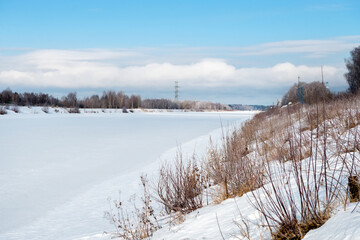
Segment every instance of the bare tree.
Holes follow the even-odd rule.
[[[299,94],[298,88],[302,88],[301,92],[304,103],[308,104],[312,104],[320,102],[320,101],[329,100],[332,96],[331,92],[326,88],[325,84],[322,83],[318,81],[314,81],[309,83],[302,82],[301,81],[299,87],[298,84],[294,84],[283,97],[282,100],[281,105],[286,105],[291,102],[294,103],[294,102],[298,102],[299,98]]]
[[[345,60],[346,66],[348,70],[348,72],[344,75],[349,85],[349,89],[348,90],[352,93],[358,93],[360,86],[360,46],[358,47],[353,49],[350,53],[350,58],[346,59]]]

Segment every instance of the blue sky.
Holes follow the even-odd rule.
[[[180,82],[182,98],[217,101],[228,103],[272,104],[300,75],[304,81],[319,80],[319,67],[324,64],[325,75],[333,89],[346,89],[346,83],[342,76],[344,72],[344,58],[348,57],[349,51],[360,44],[360,34],[358,24],[360,20],[360,1],[294,1],[284,0],[268,1],[264,0],[250,1],[189,1],[185,0],[179,1],[93,1],[89,0],[59,1],[10,1],[0,0],[0,87],[10,87],[16,90],[29,90],[48,91],[56,95],[72,90],[78,91],[80,95],[99,93],[105,89],[118,89],[141,94],[145,97],[173,97],[173,84],[175,80]]]

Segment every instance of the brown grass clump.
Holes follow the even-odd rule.
[[[360,187],[359,180],[358,176],[349,176],[348,179],[348,183],[350,199],[350,202],[358,202],[360,199]]]
[[[272,235],[272,239],[275,240],[301,240],[306,234],[308,232],[311,230],[316,229],[322,226],[329,218],[330,217],[324,215],[317,219],[310,219],[305,222],[301,222],[293,221],[287,224],[284,224],[278,227],[276,231]]]

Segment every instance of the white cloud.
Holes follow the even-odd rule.
[[[76,88],[147,87],[168,88],[173,85],[173,81],[180,81],[182,87],[204,88],[209,87],[237,87],[274,88],[291,86],[297,79],[297,75],[301,76],[302,81],[322,80],[319,63],[324,64],[324,76],[326,81],[330,82],[330,86],[342,86],[346,85],[343,75],[345,71],[343,59],[354,47],[359,45],[360,36],[344,36],[335,38],[322,40],[305,40],[274,42],[245,47],[202,47],[194,48],[186,47],[110,49],[56,50],[57,49],[29,50],[20,49],[17,55],[15,49],[10,49],[8,54],[5,49],[0,49],[0,51],[8,55],[0,55],[0,85],[9,86]],[[339,53],[343,55],[340,60],[337,54],[335,61],[329,57]],[[300,58],[302,57],[321,57],[322,59]],[[281,54],[282,58],[274,57]],[[326,64],[327,60],[333,64]],[[248,67],[241,67],[244,63]],[[336,61],[339,65],[333,65]],[[304,62],[308,65],[300,64]]]
[[[322,58],[326,61],[330,57],[336,54],[347,54],[355,47],[360,46],[360,35],[355,35],[353,36],[344,36],[326,39],[295,40],[291,40],[275,42],[271,42],[247,46],[240,46],[218,47],[214,46],[192,47],[184,47],[157,49],[140,49],[146,52],[154,54],[158,53],[159,56],[165,54],[175,56],[178,58],[185,58],[191,56],[195,58],[200,56],[215,57],[227,58],[231,57],[244,58],[251,56],[252,57],[257,57],[262,59],[266,57],[270,58],[274,56],[283,55],[290,59],[291,58],[305,57],[310,63],[311,58]]]
[[[274,42],[256,45],[243,48],[237,48],[238,55],[243,56],[257,56],[283,54],[295,54],[299,53],[306,54],[311,57],[320,57],[328,55],[351,50],[355,47],[359,46],[360,42],[360,36],[347,36],[345,37],[340,37],[331,39],[323,40],[300,40],[288,41]]]
[[[278,64],[265,68],[238,68],[222,59],[203,59],[185,64],[174,64],[169,61],[144,64],[122,65],[117,62],[129,58],[143,56],[140,52],[125,50],[118,50],[114,51],[97,49],[99,50],[39,50],[16,56],[8,57],[5,65],[0,62],[0,84],[7,86],[17,85],[35,87],[50,87],[71,88],[100,87],[104,88],[119,87],[168,87],[173,85],[173,81],[180,81],[181,86],[192,87],[241,87],[274,88],[292,85],[296,80],[299,74],[303,81],[321,80],[320,67],[301,65],[297,66],[288,62]],[[330,82],[332,86],[344,85],[343,74],[345,69],[332,66],[324,66],[325,80]],[[287,45],[297,45],[296,42]]]

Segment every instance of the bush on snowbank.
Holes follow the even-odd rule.
[[[202,192],[205,187],[205,179],[197,166],[195,158],[187,161],[183,159],[181,151],[178,151],[176,160],[173,164],[165,163],[160,167],[158,179],[156,186],[157,199],[164,207],[167,214],[177,213],[186,214],[203,206]]]
[[[147,238],[151,237],[156,230],[160,228],[156,215],[152,206],[148,183],[146,176],[141,176],[141,182],[143,189],[143,195],[141,199],[141,206],[137,207],[133,199],[133,204],[134,208],[132,212],[129,212],[123,208],[123,204],[120,198],[117,200],[113,200],[109,199],[110,206],[110,210],[105,213],[104,217],[113,225],[117,232],[112,234],[112,238],[119,238],[127,240],[138,240]]]
[[[8,113],[7,112],[5,108],[4,107],[0,107],[0,115],[4,115]]]
[[[67,111],[70,113],[74,113],[79,114],[80,112],[79,108],[71,108]]]

